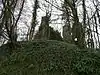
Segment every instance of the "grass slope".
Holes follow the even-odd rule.
[[[43,41],[35,40],[37,41],[27,42],[20,42],[19,44],[20,48],[18,48],[16,52],[13,52],[13,54],[5,60],[0,63],[0,75],[100,75],[100,57],[94,52],[90,50],[82,50],[78,49],[75,45],[69,44],[63,42],[50,40],[48,41]]]

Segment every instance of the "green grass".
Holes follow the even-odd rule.
[[[100,57],[96,54],[97,53],[88,49],[84,49],[82,50],[78,49],[75,45],[66,43],[60,41],[48,40],[49,41],[35,40],[37,41],[23,42],[19,42],[19,47],[6,59],[2,61],[1,60],[0,67],[0,75],[100,75]]]

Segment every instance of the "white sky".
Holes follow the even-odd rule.
[[[19,20],[19,24],[20,32],[21,32],[25,33],[27,30],[27,25],[26,27],[25,23],[29,25],[31,21],[32,13],[33,6],[34,2],[33,1],[35,0],[27,0],[27,4],[26,2],[25,6],[23,14],[23,17],[22,15],[20,22]],[[37,19],[39,23],[40,24],[38,25],[37,25],[36,29],[38,29],[38,26],[40,25],[41,21],[41,17],[44,16],[45,16],[45,14],[46,10],[43,6],[42,9],[38,9],[38,14],[36,15],[38,15]],[[62,23],[64,22],[60,19],[59,20],[52,23],[56,23],[54,24],[50,24],[53,28],[59,30],[59,32],[62,32],[62,28],[63,24],[56,24],[57,23]],[[56,18],[62,18],[59,16],[53,15],[56,14],[61,14],[62,12],[61,11],[56,9],[57,8],[53,8],[53,14],[52,12],[51,20]],[[93,10],[91,11],[95,11],[93,7],[93,4],[89,1],[93,1],[91,0],[86,0],[86,4],[88,8],[89,7],[91,7],[87,9],[89,12],[87,13],[92,14],[94,13],[91,13],[91,12],[90,8]],[[82,13],[82,8],[81,4],[78,4],[78,8],[76,9],[78,9],[78,13],[80,22],[82,22],[82,16],[83,18]],[[60,1],[62,0],[55,0],[55,1],[59,2],[54,4],[54,5],[58,5],[60,7],[62,6],[60,4],[62,3]],[[40,0],[40,6],[42,6],[42,4],[46,4],[44,2],[44,0]]]
[[[18,28],[19,30],[20,28],[19,33],[24,32],[21,34],[19,35],[24,35],[22,34],[28,31],[27,30],[27,25],[26,27],[25,23],[28,25],[30,25],[32,15],[32,11],[34,3],[32,0],[27,0],[27,2],[24,7],[24,11],[21,18],[19,22],[19,27]],[[41,22],[41,17],[44,16],[45,16],[46,12],[45,6],[44,8],[43,6],[41,11],[41,9],[38,9],[38,11],[37,16],[38,14],[37,19],[39,23],[36,28],[37,30]],[[58,29],[61,33],[62,29],[61,31],[62,27],[63,26],[56,24],[49,24],[53,27],[55,28],[53,29]],[[56,10],[58,9],[53,8],[53,13],[54,15],[57,11],[57,14],[61,14],[61,11]],[[52,14],[51,18],[54,19],[59,16],[53,15]],[[45,4],[43,0],[42,1],[40,0],[40,6],[42,6],[42,4]],[[60,0],[57,0],[58,3],[57,4],[61,3],[60,2]],[[57,22],[62,22],[60,20]],[[60,16],[60,18],[61,18],[61,17]]]

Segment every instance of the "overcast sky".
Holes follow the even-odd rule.
[[[25,25],[30,25],[32,16],[32,12],[34,3],[34,0],[26,0],[26,1],[23,12],[18,24],[18,26],[19,30],[20,28],[19,33],[22,32],[24,33],[27,32],[27,26]],[[61,21],[61,16],[54,15],[57,14],[59,15],[63,12],[59,10],[58,9],[53,7],[53,12],[51,17],[51,21],[53,19],[60,18],[58,19],[60,20],[51,22],[55,24],[51,24],[49,24],[53,27],[55,27],[53,28],[59,30],[59,32],[62,32],[62,28],[63,24],[56,24],[57,23],[63,23],[62,19]],[[41,17],[44,16],[45,16],[46,9],[44,9],[46,8],[42,5],[47,3],[44,3],[44,0],[43,0],[38,0],[40,1],[39,5],[41,5],[39,6],[43,8],[42,9],[38,9],[38,17],[37,18],[38,22],[38,26],[35,28],[38,29],[39,24],[40,26],[41,21]],[[79,2],[78,6],[77,10],[78,8],[78,14],[80,19],[79,19],[81,23],[82,19],[82,7],[80,3]],[[91,7],[92,11],[95,11],[93,7],[93,4],[89,1],[93,1],[91,0],[86,0],[86,4],[88,8],[88,6]],[[61,7],[61,1],[63,0],[55,0],[54,4],[55,3],[54,5]],[[90,11],[90,12],[87,13],[91,13],[91,10],[90,9],[86,9]],[[1,2],[1,0],[0,0],[0,4]],[[79,1],[81,0],[77,0]]]
[[[24,24],[30,25],[32,16],[32,12],[34,3],[33,1],[35,0],[26,0],[26,1],[22,15],[20,19],[18,27],[19,31],[20,34],[22,31],[22,34],[21,34],[19,35],[23,35],[23,33],[28,32],[27,31],[27,26]],[[37,30],[41,22],[41,17],[46,15],[46,10],[44,6],[43,7],[43,3],[45,6],[46,2],[45,4],[43,0],[42,1],[40,0],[40,4],[39,2],[40,7],[42,7],[42,9],[38,9],[38,14],[37,12],[38,17],[37,15],[38,24],[36,28],[36,30]],[[61,24],[56,24],[57,23],[61,23],[61,19],[60,19],[56,22],[52,22],[55,23],[55,24],[50,24],[50,27],[51,25],[54,29],[59,30],[60,33],[62,31],[62,27]],[[55,8],[53,8],[53,10],[52,14],[51,19],[61,18],[62,17],[56,15],[54,14],[59,14],[57,15],[61,14],[62,11],[60,11]],[[57,0],[58,4],[57,2],[56,5],[58,5],[59,3],[59,5],[61,8],[60,1],[61,0]],[[56,0],[55,0],[55,1],[56,1]]]

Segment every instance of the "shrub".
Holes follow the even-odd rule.
[[[19,43],[23,46],[16,52],[15,52],[7,59],[1,62],[0,69],[0,75],[100,75],[100,67],[99,69],[100,63],[100,58],[94,51],[87,49],[82,50],[78,49],[75,45],[69,44],[62,42],[51,40],[53,41],[43,41],[38,40],[30,42],[25,42],[21,43],[21,42]]]

